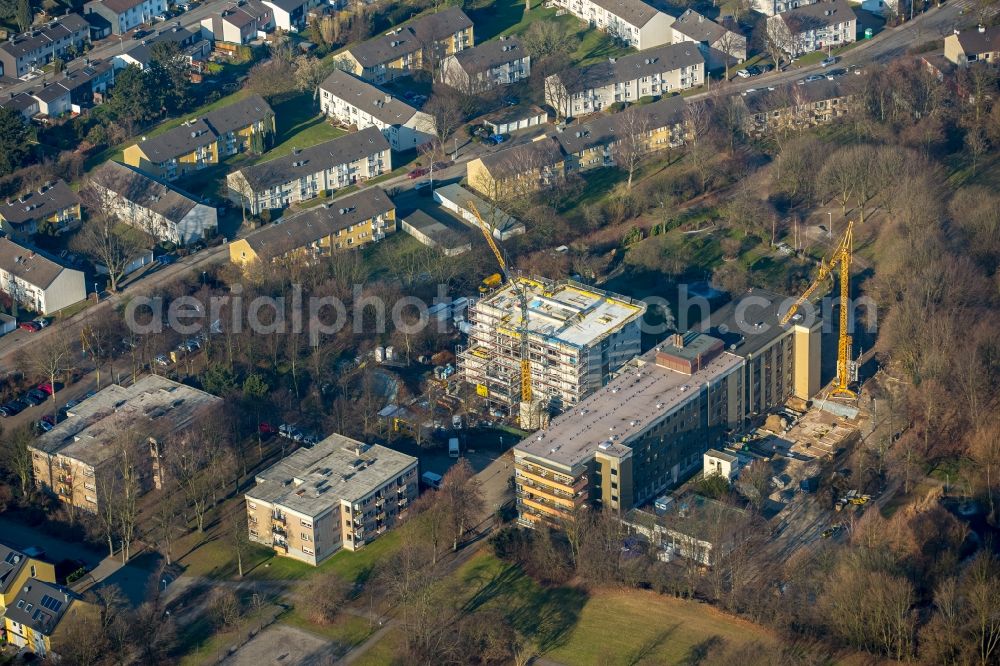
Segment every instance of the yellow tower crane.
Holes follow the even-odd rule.
[[[830,396],[854,399],[858,395],[848,387],[851,382],[850,369],[850,359],[852,351],[852,338],[848,331],[850,304],[849,276],[853,249],[853,221],[849,221],[844,235],[835,249],[829,261],[821,260],[817,277],[781,319],[781,324],[785,325],[790,321],[799,308],[832,273],[835,268],[839,266],[840,288],[840,327],[838,345],[837,376]]]
[[[466,205],[478,221],[481,230],[503,273],[517,295],[520,303],[522,330],[520,336],[520,350],[521,398],[523,403],[530,403],[533,397],[531,385],[531,367],[529,357],[527,334],[527,326],[528,314],[527,297],[523,287],[512,274],[504,257],[492,235],[492,231],[479,212],[474,203],[470,201]]]

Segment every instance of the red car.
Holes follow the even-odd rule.
[[[429,173],[429,170],[425,168],[419,168],[413,170],[407,174],[407,179],[415,179],[423,176]]]
[[[31,321],[27,321],[19,324],[19,328],[31,332],[36,332],[41,330],[41,326],[37,322]]]
[[[268,435],[275,434],[279,431],[276,427],[267,422],[263,422],[259,424],[259,433],[263,435]]]
[[[43,392],[47,395],[51,396],[53,392],[53,388],[51,384],[47,382],[37,385],[37,389]]]

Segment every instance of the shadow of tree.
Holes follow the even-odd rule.
[[[683,666],[697,666],[705,662],[711,651],[715,648],[722,645],[724,642],[722,638],[718,636],[711,636],[692,646],[682,662]]]
[[[626,661],[627,666],[638,666],[644,663],[647,659],[652,657],[656,650],[663,645],[670,636],[681,626],[677,623],[661,631],[641,645],[631,654],[627,656]]]

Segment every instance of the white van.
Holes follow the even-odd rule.
[[[458,458],[460,455],[460,447],[458,438],[450,438],[448,442],[448,448],[449,456],[453,458]]]

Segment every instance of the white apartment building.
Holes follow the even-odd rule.
[[[528,303],[527,320],[523,322],[519,297],[510,283],[470,305],[468,319],[471,325],[468,347],[459,351],[458,366],[466,382],[475,385],[477,393],[487,401],[491,410],[504,416],[516,413],[521,400],[521,334],[527,333],[533,397],[549,409],[568,409],[607,383],[621,366],[640,352],[640,326],[646,307],[644,303],[568,281],[555,283],[541,278],[519,278],[517,288],[525,290]]]
[[[564,117],[577,117],[600,111],[606,107],[617,102],[633,103],[644,97],[657,97],[703,84],[705,61],[696,43],[688,43],[661,46],[638,53],[600,63],[581,69],[574,68],[547,77],[544,88],[546,102]]]
[[[847,0],[833,0],[797,8],[767,19],[767,32],[791,58],[818,50],[840,47],[856,40],[857,22],[856,15]]]
[[[720,24],[693,10],[689,9],[678,17],[673,26],[674,43],[693,42],[698,44],[709,69],[723,68],[728,60],[730,65],[742,62],[747,59],[747,41],[746,37]]]
[[[809,5],[818,0],[753,0],[753,9],[767,16],[774,16],[781,13]]]
[[[468,94],[477,94],[498,86],[509,85],[527,79],[530,75],[530,57],[517,37],[501,37],[497,40],[490,41],[475,47],[462,50],[445,58],[441,65],[441,81],[447,85]]]
[[[341,69],[335,69],[319,87],[320,107],[326,116],[337,119],[341,123],[359,130],[374,127],[381,131],[394,151],[403,151],[413,149],[434,139],[434,120],[429,114],[419,111],[403,101],[365,81]]]
[[[637,49],[641,50],[671,43],[672,39],[671,26],[675,19],[640,0],[559,0],[558,4],[566,8],[569,12],[608,34]]]
[[[90,40],[88,23],[78,14],[68,14],[39,26],[34,26],[26,32],[13,35],[9,40],[0,43],[0,75],[12,78],[19,78],[28,74],[34,69],[42,67],[57,58],[65,59],[74,52],[80,53]]]
[[[82,272],[65,267],[31,249],[18,244],[5,237],[0,237],[0,290],[18,304],[41,314],[46,315],[86,299],[85,277]]]
[[[84,5],[84,14],[95,14],[106,20],[110,25],[112,33],[116,35],[122,35],[142,24],[153,22],[154,17],[161,15],[167,10],[167,0],[93,0]]]
[[[214,233],[218,225],[216,208],[200,202],[189,195],[133,168],[113,161],[105,163],[91,175],[90,186],[96,189],[99,198],[111,213],[124,222],[138,228],[159,240],[184,245],[204,238]]]
[[[335,433],[311,448],[300,449],[258,475],[257,486],[245,493],[250,540],[272,547],[278,555],[317,565],[342,548],[353,551],[360,549],[388,530],[403,516],[418,493],[418,459],[379,445],[369,445]]]
[[[392,170],[390,144],[378,129],[373,126],[291,154],[244,168],[227,176],[227,183],[231,199],[255,215],[266,209],[280,209],[301,201],[305,201],[350,185],[362,183],[372,178],[388,173]]]

